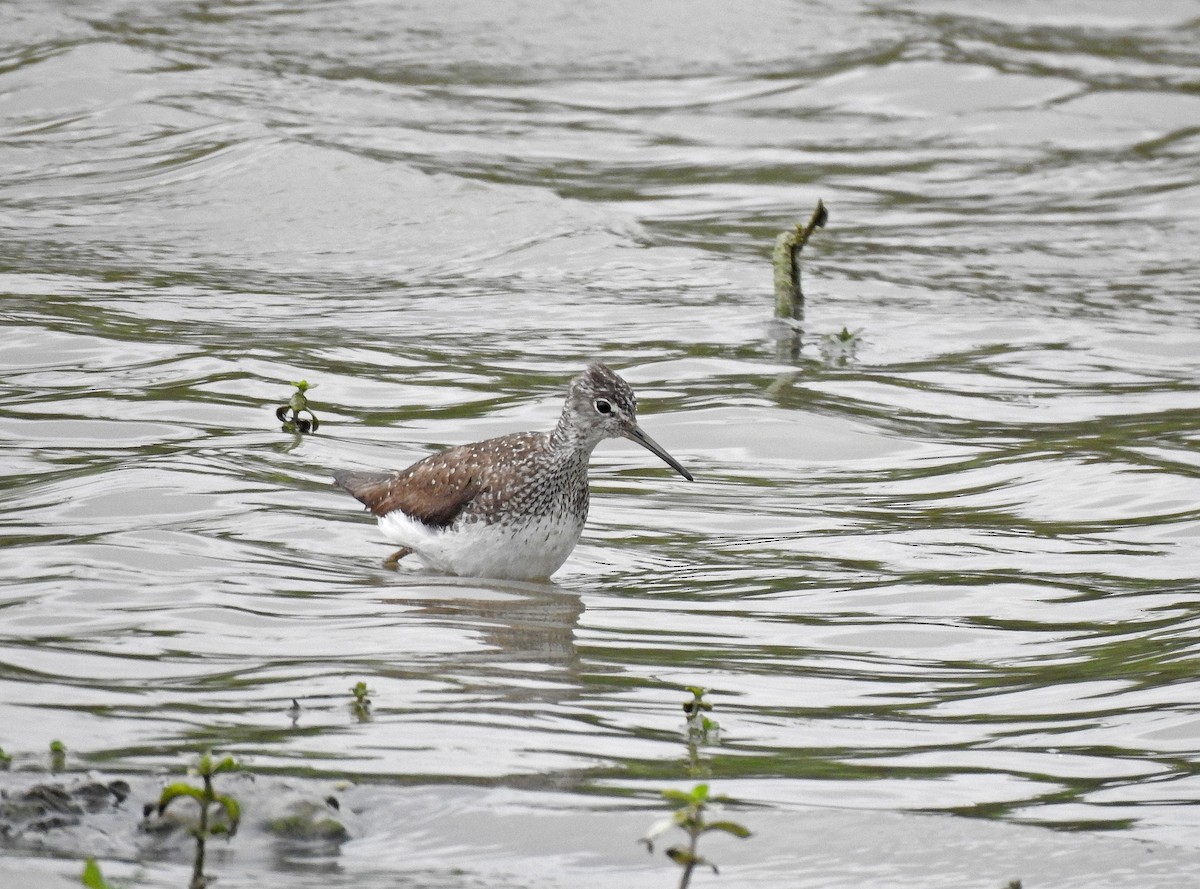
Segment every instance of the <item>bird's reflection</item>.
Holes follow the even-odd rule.
[[[579,594],[556,584],[420,576],[382,601],[386,604],[406,607],[411,615],[444,626],[468,631],[483,645],[472,645],[459,652],[445,652],[438,656],[444,659],[443,668],[452,672],[479,672],[494,676],[515,673],[529,676],[533,667],[539,679],[563,683],[554,694],[544,681],[533,691],[523,683],[506,686],[520,700],[529,700],[531,691],[546,692],[539,696],[562,700],[564,687],[574,687],[580,668],[574,633],[585,607]]]

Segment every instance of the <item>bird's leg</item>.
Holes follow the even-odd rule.
[[[389,568],[396,568],[400,560],[409,555],[414,551],[410,548],[406,547],[401,547],[384,560],[383,565]]]

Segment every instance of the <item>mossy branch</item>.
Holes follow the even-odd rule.
[[[776,302],[775,317],[783,319],[796,319],[803,304],[799,258],[799,254],[815,229],[825,226],[828,220],[828,212],[823,201],[819,200],[807,224],[797,224],[792,228],[783,232],[777,237],[773,253],[774,283]]]

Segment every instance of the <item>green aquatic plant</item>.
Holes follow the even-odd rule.
[[[689,686],[684,689],[692,694],[692,699],[685,702],[682,706],[686,716],[689,734],[694,733],[706,742],[718,732],[720,727],[718,722],[705,715],[713,710],[713,705],[703,698],[708,690],[695,686]]]
[[[102,873],[99,865],[95,858],[89,857],[85,862],[83,871],[80,878],[81,884],[89,889],[118,889],[118,887],[106,880]]]
[[[311,388],[315,388],[315,384],[311,385],[305,380],[290,382],[296,389],[287,402],[276,409],[276,417],[283,425],[283,431],[301,433],[316,432],[319,426],[318,418],[311,409],[305,393]]]
[[[670,828],[680,828],[687,836],[687,844],[673,846],[666,849],[665,854],[682,869],[679,889],[687,889],[694,869],[703,866],[711,868],[714,873],[719,873],[717,866],[702,856],[697,849],[701,835],[715,831],[726,833],[739,838],[745,838],[751,835],[749,829],[739,823],[727,820],[710,821],[707,816],[714,805],[725,801],[724,797],[709,796],[709,785],[701,783],[695,786],[691,791],[667,790],[662,791],[663,798],[675,808],[675,813],[654,823],[640,841],[653,853],[655,840]]]
[[[685,688],[693,697],[682,704],[686,719],[686,738],[688,749],[688,774],[694,778],[707,777],[711,772],[710,768],[701,760],[700,747],[719,742],[719,723],[707,715],[713,711],[713,704],[705,699],[706,689],[696,686],[690,686]]]
[[[198,821],[191,831],[196,840],[196,851],[193,863],[193,874],[188,889],[203,889],[208,883],[208,878],[204,876],[206,845],[207,839],[220,835],[231,836],[236,832],[240,819],[240,805],[231,795],[216,793],[213,779],[217,774],[236,770],[239,766],[230,755],[216,762],[211,753],[207,752],[200,756],[195,772],[202,780],[202,787],[197,787],[185,782],[176,782],[164,788],[155,807],[160,818],[175,800],[185,798],[194,800],[199,808]]]
[[[11,765],[13,757],[2,748],[0,748],[0,769],[8,769]]]
[[[61,740],[51,740],[49,747],[50,771],[53,773],[64,771],[66,766],[67,747]]]
[[[368,696],[370,692],[367,685],[364,681],[358,681],[351,689],[354,699],[351,705],[352,712],[360,721],[365,722],[371,720],[371,701]]]
[[[857,356],[857,352],[863,341],[861,330],[850,331],[845,325],[840,332],[821,335],[819,345],[823,361],[828,365],[843,366],[854,361]]]

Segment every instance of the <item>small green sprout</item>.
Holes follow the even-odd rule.
[[[843,366],[854,361],[857,356],[857,352],[863,341],[861,330],[851,331],[845,325],[840,332],[821,335],[819,345],[823,361],[830,365]]]
[[[283,425],[283,431],[301,433],[316,432],[319,426],[318,419],[309,406],[306,393],[310,388],[314,388],[316,384],[310,385],[305,379],[289,383],[297,388],[287,402],[276,409],[276,417]],[[301,414],[308,414],[307,418]]]
[[[83,871],[80,878],[81,884],[88,889],[119,889],[115,885],[109,882],[104,878],[99,865],[94,858],[88,857],[85,862]]]
[[[700,746],[719,742],[720,725],[706,714],[713,710],[713,705],[703,698],[707,690],[700,687],[690,686],[685,689],[692,694],[692,699],[687,701],[682,705],[686,718],[686,738],[688,750],[688,774],[694,778],[707,777],[711,771],[701,758]]]
[[[67,748],[62,741],[57,739],[51,741],[49,746],[50,766],[51,772],[55,772],[64,771],[66,767]]]
[[[201,755],[195,772],[202,779],[203,787],[196,787],[185,782],[177,782],[164,788],[157,804],[157,814],[161,817],[176,799],[189,798],[195,801],[199,808],[198,824],[191,831],[196,839],[197,846],[193,864],[193,873],[189,889],[204,889],[209,880],[204,876],[205,848],[207,839],[219,835],[233,836],[240,821],[240,805],[232,796],[216,793],[212,779],[218,774],[239,768],[237,762],[229,755],[215,762],[210,752]]]
[[[1,748],[0,749],[0,769],[8,769],[11,765],[13,757]]]
[[[719,831],[744,839],[752,834],[741,824],[729,820],[708,821],[706,815],[713,805],[724,801],[725,797],[713,797],[709,795],[709,785],[697,784],[690,792],[675,790],[662,791],[663,798],[677,809],[672,815],[653,824],[641,841],[652,854],[654,850],[654,841],[662,834],[674,826],[681,829],[688,835],[688,844],[673,846],[665,850],[665,854],[683,869],[678,889],[687,889],[694,869],[699,866],[709,866],[714,873],[719,873],[717,866],[700,855],[697,849],[700,837],[707,832]]]
[[[371,720],[371,701],[368,695],[370,693],[367,684],[363,681],[359,681],[350,689],[355,698],[351,705],[352,711],[359,720],[364,722]]]
[[[719,723],[705,715],[713,710],[713,705],[704,699],[707,690],[700,687],[690,686],[684,689],[692,694],[693,698],[682,705],[687,719],[689,733],[695,733],[707,741],[710,733],[714,733],[720,728]]]

